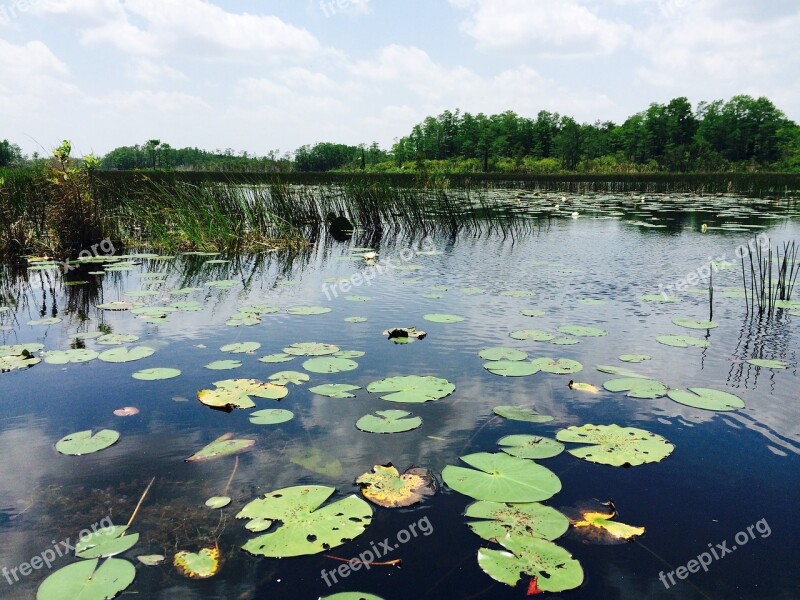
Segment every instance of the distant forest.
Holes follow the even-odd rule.
[[[100,167],[111,171],[140,169],[244,172],[298,171],[303,172],[336,171],[399,172],[414,171],[448,172],[551,173],[572,172],[599,173],[769,171],[800,172],[800,126],[787,118],[769,99],[739,95],[728,101],[701,102],[695,109],[684,96],[663,104],[655,103],[619,124],[612,122],[578,123],[574,118],[540,110],[535,118],[518,115],[512,111],[491,115],[445,111],[414,126],[407,136],[397,139],[389,150],[375,143],[356,146],[325,142],[303,146],[292,154],[259,156],[227,150],[208,151],[195,148],[174,148],[160,140],[149,140],[140,145],[119,147],[100,158]],[[0,142],[0,167],[27,164],[39,157],[24,157],[17,146],[7,141]]]

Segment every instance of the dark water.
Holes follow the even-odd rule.
[[[385,598],[519,598],[526,595],[528,576],[515,589],[493,581],[476,564],[477,549],[498,546],[479,539],[464,523],[463,512],[472,500],[443,486],[435,497],[407,509],[374,508],[373,522],[361,536],[330,553],[348,559],[417,525],[418,533],[381,560],[402,559],[402,567],[383,566],[354,572],[329,588],[320,574],[341,564],[322,555],[278,560],[252,557],[239,549],[252,535],[233,517],[250,499],[280,488],[302,484],[334,485],[337,499],[358,491],[353,480],[376,464],[421,465],[437,475],[464,454],[498,451],[497,439],[518,432],[554,437],[564,427],[593,423],[640,427],[664,436],[677,447],[663,462],[623,469],[581,461],[567,453],[541,462],[561,478],[563,490],[546,504],[563,508],[590,499],[615,500],[620,521],[648,530],[637,542],[613,546],[589,545],[568,535],[556,541],[580,561],[586,575],[582,588],[559,595],[577,600],[603,598],[800,599],[797,503],[800,498],[800,403],[797,372],[799,317],[781,309],[770,321],[748,316],[743,299],[723,294],[741,287],[740,265],[714,273],[714,330],[693,332],[671,324],[673,317],[708,318],[708,297],[696,291],[674,304],[643,303],[638,296],[657,292],[714,260],[736,261],[735,250],[765,231],[774,244],[800,238],[795,208],[749,205],[732,212],[718,199],[595,211],[581,210],[581,217],[546,219],[515,235],[389,236],[376,240],[381,262],[391,258],[400,269],[385,269],[368,284],[329,299],[323,288],[326,279],[349,277],[365,265],[351,250],[366,241],[326,242],[295,258],[276,253],[231,258],[226,265],[203,264],[207,257],[180,256],[171,261],[142,260],[132,271],[109,273],[97,281],[85,267],[67,277],[91,283],[65,287],[59,274],[6,270],[4,283],[17,308],[0,315],[0,344],[39,342],[48,350],[69,348],[69,334],[103,327],[141,337],[137,344],[157,349],[152,357],[126,364],[39,365],[0,376],[0,566],[11,569],[108,516],[124,525],[151,477],[157,479],[133,525],[141,540],[124,558],[163,553],[168,561],[159,567],[140,566],[128,592],[142,598],[316,598],[345,590],[372,593]],[[228,377],[264,379],[279,370],[302,370],[303,357],[282,364],[263,364],[257,358],[309,340],[367,352],[354,372],[312,376],[279,403],[257,399],[258,408],[287,408],[296,418],[277,427],[252,425],[246,411],[214,412],[196,402],[197,391]],[[604,391],[592,396],[569,390],[569,378],[599,386],[612,377],[594,370],[600,364],[630,367],[676,388],[709,387],[741,395],[748,408],[726,414],[693,409],[664,398],[643,401]],[[314,396],[307,388],[324,383],[366,384],[385,377],[411,374],[444,377],[457,385],[455,394],[430,404],[397,405],[360,390],[354,400]],[[478,351],[491,346],[511,346],[539,356],[578,359],[585,367],[578,375],[501,378],[484,371]],[[232,457],[204,463],[184,463],[184,459],[227,431],[256,440],[255,448],[243,454],[228,494],[234,502],[221,512],[204,507],[205,499],[222,494],[235,463]],[[157,289],[160,295],[136,300],[155,305],[186,299],[201,301],[203,311],[172,313],[162,325],[146,324],[130,313],[97,310],[96,304],[126,299],[126,291]],[[215,544],[226,558],[220,574],[204,582],[185,579],[170,566],[173,553]],[[401,408],[424,418],[421,429],[386,437],[357,431],[354,423],[366,413]],[[602,327],[610,335],[567,346],[511,340],[510,331],[531,328],[553,332],[567,323]],[[82,457],[60,456],[54,444],[66,434],[90,428],[119,430],[121,441],[105,451]],[[738,549],[666,590],[658,574],[670,572],[723,542]],[[503,404],[527,405],[556,418],[552,423],[534,424],[493,418],[492,407]],[[252,328],[225,326],[238,306],[269,303],[283,309]],[[32,598],[49,571],[40,569],[10,585],[0,577],[0,598]],[[339,473],[316,474],[291,461],[295,451],[310,448],[341,464]],[[415,325],[429,333],[425,340],[397,346],[380,335],[385,328]],[[654,338],[664,334],[708,336],[710,349],[660,346]],[[130,374],[151,367],[181,368],[180,378],[153,382],[135,381]],[[223,355],[220,346],[245,340],[262,343],[253,355]],[[285,309],[303,305],[329,306],[333,312],[317,316],[291,316]],[[752,357],[783,359],[790,367],[778,372],[745,363]],[[466,321],[441,325],[422,320],[425,313],[456,313]],[[209,371],[203,365],[230,357],[244,362],[236,371]],[[137,273],[168,272],[164,286],[145,287]],[[653,359],[638,366],[621,363],[618,354],[648,353]],[[202,283],[220,279],[239,280],[230,290],[213,290]],[[64,319],[51,327],[25,325],[44,314]],[[169,297],[165,292],[188,286],[204,288],[185,298]],[[115,417],[113,411],[126,405],[140,408],[135,417]],[[745,545],[736,545],[736,534],[759,523]],[[530,290],[534,298],[503,297],[507,290]],[[434,249],[404,262],[401,250]],[[522,317],[525,308],[544,309],[543,317]],[[347,301],[349,293],[372,297],[368,302]],[[345,323],[349,316],[366,316],[366,323]],[[75,560],[57,559],[53,571]],[[701,222],[713,228],[700,234]]]

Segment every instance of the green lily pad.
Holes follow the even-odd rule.
[[[130,334],[106,334],[96,338],[96,343],[103,345],[121,345],[135,342],[139,340],[138,336]]]
[[[745,404],[741,398],[733,394],[708,388],[689,388],[689,391],[681,390],[670,390],[667,395],[673,400],[678,403],[696,408],[707,410],[725,412],[744,408]]]
[[[244,550],[254,555],[277,558],[311,555],[330,550],[354,539],[363,533],[372,521],[372,510],[367,502],[353,495],[319,508],[336,492],[335,488],[322,486],[296,486],[275,491],[251,502],[242,509],[236,518],[255,519],[269,519],[281,523],[274,532],[267,533],[249,541],[243,546]]]
[[[383,434],[390,434],[410,431],[419,428],[422,424],[422,419],[419,417],[411,417],[411,413],[399,410],[376,411],[377,416],[371,415],[367,415],[361,418],[357,421],[356,426],[359,430],[370,433]]]
[[[341,350],[332,355],[337,358],[352,359],[359,358],[365,356],[366,352],[362,351],[350,350]]]
[[[16,370],[22,370],[27,369],[41,362],[41,358],[37,357],[15,356],[2,356],[0,359],[0,372],[8,372]]]
[[[82,559],[107,558],[126,552],[139,541],[139,533],[124,536],[129,526],[111,526],[102,528],[83,537],[75,546],[75,556]]]
[[[96,359],[99,355],[96,351],[89,349],[71,349],[63,351],[49,351],[44,354],[44,361],[48,364],[60,365],[84,363]]]
[[[531,376],[541,371],[539,366],[530,361],[493,360],[484,364],[483,367],[492,374],[504,377],[522,377]]]
[[[254,326],[262,323],[261,319],[257,315],[238,313],[225,322],[227,326],[234,327],[245,327]]]
[[[154,381],[172,379],[180,376],[182,372],[178,369],[170,368],[152,368],[139,371],[133,374],[132,377],[139,380],[148,381]]]
[[[516,406],[497,406],[492,410],[497,415],[507,419],[535,423],[545,423],[555,420],[552,416],[541,415],[532,408]]]
[[[652,359],[652,357],[648,355],[640,354],[625,354],[618,357],[620,361],[631,363],[640,363],[648,361]]]
[[[423,319],[430,322],[437,323],[455,323],[464,321],[465,317],[457,315],[449,314],[444,314],[432,313],[423,315]]]
[[[329,357],[320,357],[307,360],[303,364],[303,368],[311,373],[330,374],[351,371],[358,368],[358,363],[345,358]]]
[[[548,342],[555,345],[575,345],[580,343],[580,340],[576,338],[563,337],[561,338],[556,338]]]
[[[508,454],[519,458],[539,460],[554,457],[562,453],[565,449],[563,444],[551,439],[533,435],[511,435],[500,439],[498,443],[501,447],[502,451]]]
[[[429,376],[400,376],[388,378],[370,383],[367,388],[368,392],[386,394],[380,398],[393,402],[422,403],[438,400],[447,397],[455,391],[455,385],[445,379]]]
[[[678,336],[666,335],[657,337],[656,341],[661,344],[666,346],[683,348],[694,347],[707,348],[711,346],[711,342],[702,339],[687,335],[683,336]]]
[[[788,368],[789,363],[779,360],[755,359],[749,359],[746,363],[759,367],[773,369],[778,370],[782,370]]]
[[[609,335],[607,331],[599,328],[586,326],[566,325],[559,328],[559,332],[578,337],[601,337]]]
[[[140,360],[149,357],[155,353],[154,349],[144,346],[129,348],[115,348],[101,353],[98,358],[102,361],[112,363],[125,363]]]
[[[105,449],[113,445],[119,440],[120,436],[119,432],[112,430],[101,430],[94,434],[89,430],[69,434],[56,443],[56,450],[62,454],[74,456],[79,456],[94,453]]]
[[[544,357],[546,358],[539,358],[531,361],[533,366],[546,373],[563,375],[568,374],[573,374],[583,370],[583,365],[576,361],[569,359],[554,359]]]
[[[523,361],[529,357],[527,353],[516,349],[503,347],[494,347],[482,350],[479,354],[480,358],[489,361]]]
[[[224,496],[216,496],[208,499],[205,503],[206,506],[213,509],[220,509],[224,508],[229,505],[232,501],[230,497]]]
[[[337,478],[341,477],[343,470],[342,464],[338,459],[331,457],[329,453],[324,452],[318,448],[312,447],[298,448],[291,450],[288,454],[291,463],[296,464],[309,471],[331,478]]]
[[[239,368],[242,366],[242,362],[237,360],[222,360],[218,361],[215,361],[205,365],[205,368],[211,370],[231,370]]]
[[[310,380],[310,376],[302,372],[292,371],[281,371],[270,376],[269,380],[273,383],[280,386],[284,386],[289,383],[296,385],[301,385]]]
[[[235,286],[241,282],[234,280],[215,280],[206,283],[205,286],[216,289],[229,289]]]
[[[482,520],[475,521],[468,521],[468,525],[472,531],[485,540],[496,541],[508,535],[525,535],[552,541],[562,536],[569,529],[569,520],[564,514],[553,508],[540,503],[530,503],[512,504],[484,501],[477,501],[468,506],[465,513],[465,517]]]
[[[40,351],[44,348],[44,344],[34,343],[25,343],[27,344],[7,345],[0,346],[0,358],[5,357],[15,357],[21,355],[25,350],[30,354]]]
[[[442,473],[443,480],[451,489],[478,500],[515,503],[536,502],[547,500],[561,490],[561,483],[558,477],[550,470],[531,461],[514,457],[504,453],[477,453],[461,457],[462,461],[473,467],[473,469],[449,465],[445,467]]]
[[[191,456],[185,459],[185,462],[203,462],[240,453],[250,448],[255,445],[255,440],[245,439],[234,439],[233,434],[229,433],[221,436]]]
[[[626,378],[632,378],[649,379],[647,375],[642,375],[632,370],[625,367],[617,366],[599,365],[595,368],[601,372]]]
[[[44,318],[36,320],[27,321],[27,325],[34,326],[47,326],[56,324],[61,322],[62,318],[53,317],[49,318]]]
[[[310,356],[315,357],[331,355],[335,354],[340,351],[340,347],[333,345],[314,342],[309,342],[305,343],[295,343],[282,350],[286,355],[299,356]]]
[[[640,399],[654,399],[662,397],[667,394],[667,389],[666,385],[656,380],[636,377],[638,378],[624,378],[609,380],[602,385],[607,391],[614,392],[628,391],[627,396]]]
[[[369,320],[365,317],[355,316],[351,317],[348,317],[343,320],[346,322],[355,324],[367,322]]]
[[[358,386],[346,384],[326,384],[310,388],[309,391],[315,394],[326,397],[343,399],[344,398],[355,398],[356,396],[350,392],[362,389]]]
[[[332,309],[327,307],[311,306],[306,306],[302,307],[293,307],[288,309],[287,312],[290,314],[298,316],[312,316],[326,314],[332,312]]]
[[[142,564],[146,566],[156,566],[164,562],[166,557],[162,555],[143,555],[136,558]]]
[[[66,598],[85,600],[103,600],[116,597],[133,583],[136,575],[136,568],[129,562],[124,560],[112,558],[104,561],[98,568],[99,559],[87,560],[71,564],[50,575],[40,586],[37,591],[37,600],[62,600]]]
[[[523,316],[528,317],[540,317],[546,314],[544,310],[538,309],[526,309],[520,311]]]
[[[674,324],[685,328],[699,330],[705,330],[717,328],[718,324],[716,322],[707,320],[697,320],[689,318],[676,318],[672,320]]]
[[[621,427],[617,425],[593,425],[589,424],[579,427],[575,426],[559,431],[556,437],[557,441],[590,444],[568,452],[574,456],[592,462],[614,466],[633,466],[661,461],[672,453],[675,447],[661,436],[642,429]]]
[[[268,355],[259,359],[259,362],[270,364],[288,362],[294,359],[296,357],[285,353],[277,353],[275,354]]]
[[[261,348],[261,344],[256,342],[243,342],[241,343],[235,343],[223,346],[219,350],[226,353],[251,353],[256,351]]]
[[[282,409],[267,409],[256,411],[250,414],[250,422],[257,425],[274,425],[287,422],[293,419],[294,415],[291,411]]]
[[[207,579],[212,577],[218,573],[222,565],[221,555],[218,546],[204,548],[195,554],[187,551],[181,551],[175,554],[173,560],[173,564],[180,574],[191,579]]]
[[[509,535],[497,540],[507,551],[482,548],[478,551],[478,563],[482,570],[493,579],[513,587],[521,580],[523,574],[535,578],[537,589],[543,592],[559,592],[576,588],[583,583],[584,575],[581,565],[568,551],[550,541],[523,535]]]
[[[555,336],[547,332],[538,330],[527,329],[523,330],[518,330],[511,333],[510,338],[522,341],[525,340],[541,342],[547,342],[553,340]]]

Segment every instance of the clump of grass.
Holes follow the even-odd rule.
[[[754,251],[752,247],[748,246],[749,270],[749,296],[748,292],[748,281],[744,255],[742,257],[742,271],[746,305],[750,311],[760,316],[771,318],[775,313],[778,301],[790,301],[800,269],[798,258],[800,254],[800,247],[793,240],[775,248],[774,255],[772,246],[768,246],[766,255],[759,244]],[[776,280],[773,286],[773,274],[777,266]]]

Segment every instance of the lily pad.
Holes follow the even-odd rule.
[[[599,328],[586,326],[566,325],[559,328],[559,332],[578,337],[601,337],[609,335],[607,331]]]
[[[444,314],[432,313],[423,315],[423,319],[430,322],[437,323],[442,323],[444,324],[461,322],[465,320],[465,317],[457,315],[451,314]]]
[[[492,410],[496,414],[506,419],[536,423],[545,423],[555,420],[552,416],[541,415],[532,408],[517,406],[497,406]]]
[[[657,342],[663,345],[682,348],[695,347],[706,348],[710,347],[711,342],[692,336],[678,336],[667,335],[663,336],[656,337]]]
[[[89,349],[71,349],[63,351],[49,351],[44,354],[44,361],[48,364],[60,365],[84,363],[96,359],[99,355],[96,351]]]
[[[102,528],[83,537],[75,546],[75,556],[82,559],[107,558],[126,552],[139,541],[139,533],[125,536],[128,526],[111,526]]]
[[[166,380],[178,377],[182,374],[179,369],[169,368],[152,368],[139,371],[133,374],[132,377],[139,380],[148,381]]]
[[[48,318],[44,318],[36,320],[27,321],[27,325],[34,326],[47,326],[56,324],[61,322],[63,320],[57,317],[52,317]]]
[[[390,434],[410,431],[419,428],[422,424],[422,419],[419,417],[411,417],[411,413],[400,410],[376,411],[377,416],[371,415],[367,415],[361,418],[357,421],[356,426],[359,430],[370,433],[385,434]]]
[[[308,447],[306,448],[297,448],[290,451],[288,455],[291,462],[300,466],[305,469],[318,474],[332,478],[337,478],[341,477],[343,470],[342,464],[338,459],[331,457],[329,453],[324,452],[318,448],[314,447]]]
[[[98,309],[109,311],[126,311],[141,305],[141,304],[134,302],[117,301],[117,302],[106,303],[98,305],[97,306]]]
[[[478,500],[515,503],[536,502],[547,500],[561,490],[561,483],[558,477],[550,470],[531,461],[514,457],[504,453],[477,453],[461,457],[462,461],[475,468],[473,469],[449,465],[443,469],[442,478],[451,489]]]
[[[320,598],[319,600],[385,600],[378,596],[371,594],[356,592],[342,592]]]
[[[674,401],[684,405],[707,410],[724,412],[745,408],[745,403],[741,398],[733,394],[708,388],[689,388],[689,391],[681,390],[670,390],[667,395]]]
[[[782,370],[788,368],[789,363],[779,360],[755,359],[750,359],[746,361],[752,365],[759,367],[772,369],[777,370]]]
[[[541,371],[539,366],[530,361],[493,360],[484,364],[483,367],[492,374],[504,377],[522,377],[531,376]]]
[[[538,330],[528,329],[523,330],[518,330],[511,333],[510,338],[522,341],[525,340],[543,342],[547,342],[553,340],[555,336],[547,332]]]
[[[261,344],[256,342],[242,342],[240,343],[235,343],[223,346],[219,350],[226,353],[251,353],[257,351],[261,346]]]
[[[59,453],[67,455],[78,456],[94,453],[105,449],[113,445],[119,440],[120,436],[119,432],[105,429],[93,434],[91,430],[82,431],[70,434],[61,439],[56,445],[56,449]]]
[[[292,371],[281,371],[270,376],[269,379],[273,384],[283,386],[289,383],[296,385],[301,385],[310,380],[310,376],[302,372]]]
[[[290,314],[298,316],[312,316],[326,314],[332,312],[332,309],[327,307],[311,306],[306,306],[302,307],[293,307],[288,309],[287,312]]]
[[[143,555],[136,558],[142,564],[146,566],[157,566],[164,562],[166,557],[162,555]]]
[[[623,544],[631,541],[645,533],[645,528],[632,526],[616,521],[617,512],[613,501],[606,503],[601,503],[597,501],[591,501],[570,509],[564,509],[573,527],[573,532],[586,543],[608,545]]]
[[[323,374],[331,374],[350,371],[354,370],[358,368],[358,363],[348,359],[333,357],[320,357],[307,360],[303,364],[303,368],[309,372]]]
[[[552,541],[562,536],[569,529],[569,520],[564,514],[553,508],[540,503],[530,503],[510,504],[486,501],[477,501],[468,506],[465,513],[466,517],[480,520],[467,522],[472,531],[485,540],[496,541],[509,534],[514,535],[524,535]]]
[[[129,348],[116,348],[102,352],[99,356],[99,360],[111,363],[125,363],[140,360],[149,357],[155,353],[154,349],[144,346]]]
[[[595,368],[601,372],[626,378],[634,378],[647,379],[650,377],[638,373],[625,367],[617,366],[599,365]]]
[[[213,509],[220,509],[224,508],[229,505],[232,501],[230,497],[226,496],[216,496],[208,499],[205,503],[206,506]]]
[[[544,310],[538,309],[526,309],[520,311],[523,316],[528,317],[540,317],[546,314]]]
[[[620,361],[631,363],[640,363],[648,361],[652,359],[652,357],[648,355],[642,354],[625,354],[618,357]]]
[[[389,508],[407,507],[418,503],[436,493],[436,481],[427,469],[416,467],[409,468],[401,475],[393,465],[389,464],[384,466],[378,465],[374,466],[371,472],[364,473],[356,479],[356,484],[360,485],[363,496],[378,506]]]
[[[211,460],[240,453],[250,448],[255,445],[255,440],[245,439],[234,439],[232,433],[228,433],[221,436],[185,460],[185,462],[202,462]]]
[[[677,303],[682,301],[679,297],[671,296],[663,294],[650,294],[646,295],[643,295],[638,298],[646,302],[661,303]]]
[[[135,342],[139,340],[138,336],[130,334],[106,334],[96,338],[96,343],[103,345],[121,345]]]
[[[205,365],[205,368],[211,370],[231,370],[239,368],[242,366],[242,362],[237,360],[222,360],[218,361],[215,361]]]
[[[689,329],[704,330],[712,329],[718,327],[717,322],[706,320],[697,320],[689,318],[676,318],[671,321],[676,325]]]
[[[293,344],[288,347],[283,349],[284,355],[301,356],[312,356],[316,357],[336,354],[340,349],[339,347],[331,344],[326,344],[314,342],[308,342],[306,343],[297,343]]]
[[[633,466],[661,461],[672,453],[675,447],[661,436],[645,430],[614,425],[596,425],[589,424],[579,427],[575,426],[559,431],[556,437],[557,441],[590,444],[568,452],[574,456],[592,462],[614,466]]]
[[[276,530],[248,541],[242,549],[254,555],[276,558],[310,555],[330,550],[354,539],[363,533],[372,520],[372,510],[368,503],[354,495],[321,507],[336,492],[335,488],[323,486],[296,486],[275,491],[247,504],[236,517],[248,519],[268,519],[281,523]]]
[[[32,356],[0,356],[0,372],[8,372],[16,370],[22,370],[27,369],[41,362],[41,358]]]
[[[288,422],[294,418],[294,414],[290,411],[282,409],[267,409],[256,411],[250,414],[250,422],[257,425],[274,425]]]
[[[368,392],[384,394],[381,398],[388,401],[406,403],[423,403],[437,400],[447,397],[455,391],[455,385],[445,379],[429,376],[399,376],[388,378],[370,383],[367,388]]]
[[[98,568],[99,559],[85,560],[71,564],[50,575],[39,587],[36,596],[37,600],[61,600],[65,598],[85,600],[104,600],[116,597],[133,583],[136,575],[136,568],[129,562],[124,560],[112,558],[104,561]]]
[[[519,458],[539,460],[554,457],[562,453],[565,448],[563,444],[554,440],[534,435],[511,435],[500,439],[498,443],[501,447],[502,451],[508,454]]]
[[[351,317],[348,317],[344,319],[345,322],[355,324],[367,322],[369,320],[365,317],[355,316]]]
[[[326,384],[309,388],[309,391],[318,395],[333,398],[352,398],[356,397],[352,392],[361,389],[360,386],[345,384]]]
[[[662,397],[667,394],[667,386],[656,380],[641,378],[621,378],[607,381],[602,385],[606,390],[612,392],[618,392],[627,391],[626,396],[641,399],[656,399]]]
[[[275,354],[268,355],[259,359],[259,362],[270,364],[288,362],[294,359],[296,357],[285,353],[277,353]]]
[[[516,349],[503,347],[494,347],[482,350],[479,354],[480,358],[489,361],[523,361],[529,357],[527,353]]]
[[[567,374],[573,374],[583,370],[583,365],[576,361],[569,359],[538,358],[532,361],[532,365],[539,369],[541,371],[552,374],[558,374],[562,375]]]
[[[533,588],[538,592],[559,592],[576,588],[583,583],[584,575],[581,565],[568,551],[550,541],[529,536],[509,535],[497,540],[507,551],[482,548],[478,551],[478,563],[482,570],[493,579],[513,587],[521,580],[523,574],[534,578]]]
[[[207,579],[212,577],[218,573],[222,565],[220,552],[218,546],[204,548],[195,554],[187,551],[181,551],[176,553],[173,559],[173,564],[180,574],[191,579]]]

